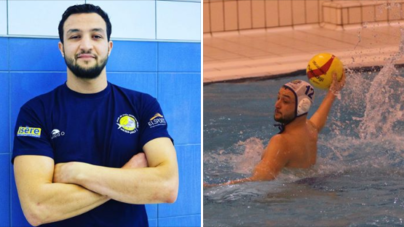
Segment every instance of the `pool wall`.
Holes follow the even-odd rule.
[[[287,0],[273,0],[269,1],[261,0],[205,0],[203,3],[204,8],[203,17],[204,22],[203,29],[204,35],[208,35],[218,33],[252,30],[267,29],[273,29],[289,27],[298,27],[303,25],[327,27],[333,29],[337,28],[342,29],[348,29],[352,26],[362,25],[364,23],[396,23],[404,20],[404,15],[400,12],[402,11],[403,1],[390,1],[382,0],[376,1],[358,0],[354,1],[310,0],[301,0],[297,1]]]

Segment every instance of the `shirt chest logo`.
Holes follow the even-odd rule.
[[[127,114],[121,114],[117,119],[117,120],[116,124],[118,125],[118,129],[126,133],[131,134],[138,132],[139,124],[137,120],[133,115]]]

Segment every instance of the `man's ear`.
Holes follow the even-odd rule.
[[[109,41],[109,48],[108,57],[110,55],[113,48],[113,42],[111,41]]]
[[[58,47],[62,55],[63,58],[64,56],[64,48],[63,43],[59,42],[58,45]]]

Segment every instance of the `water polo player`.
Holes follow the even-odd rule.
[[[227,182],[225,185],[233,184],[250,181],[260,181],[273,180],[284,167],[293,168],[308,168],[316,164],[318,134],[325,125],[329,112],[337,94],[343,87],[345,83],[345,72],[339,82],[335,73],[333,76],[333,81],[329,90],[320,106],[310,119],[307,119],[308,112],[314,100],[314,88],[308,83],[301,80],[295,80],[284,85],[280,88],[275,106],[274,119],[280,123],[281,132],[271,138],[268,145],[264,151],[260,162],[255,167],[251,177]],[[207,186],[215,186],[213,185],[204,185]]]

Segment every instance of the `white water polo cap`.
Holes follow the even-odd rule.
[[[314,90],[313,86],[306,82],[301,80],[296,80],[287,83],[283,86],[287,88],[288,88],[295,94],[296,102],[296,109],[295,107],[296,117],[298,117],[307,114],[314,100]]]

